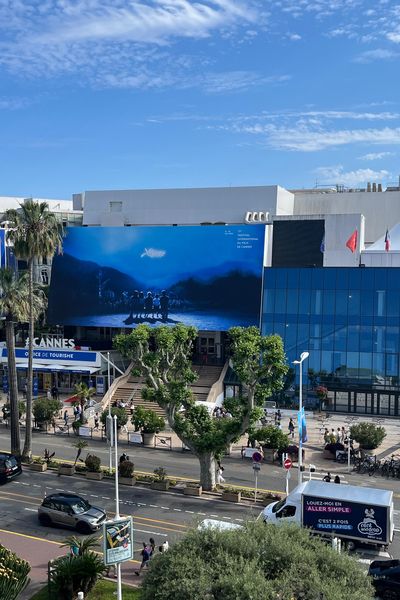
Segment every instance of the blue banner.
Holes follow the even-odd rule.
[[[9,389],[8,375],[6,374],[4,374],[2,380],[2,385],[3,393],[8,393]]]
[[[33,396],[38,396],[39,390],[39,382],[37,377],[34,377],[33,380]]]
[[[306,443],[308,440],[307,431],[307,427],[304,407],[302,407],[302,410],[297,412],[298,416],[298,426],[299,436],[302,442],[302,443]]]
[[[95,364],[97,359],[97,353],[90,351],[76,351],[64,349],[34,349],[33,358],[37,360],[60,362],[74,362],[91,363]],[[15,357],[18,359],[28,359],[28,349],[24,348],[17,348],[15,351]],[[2,357],[7,358],[8,354],[7,349],[3,347],[2,352]]]
[[[372,506],[368,504],[355,503],[350,501],[334,500],[303,495],[303,526],[312,528],[314,530],[329,533],[334,533],[371,540],[386,542],[387,536],[387,509],[383,507]]]

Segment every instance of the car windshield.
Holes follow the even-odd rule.
[[[81,514],[85,512],[90,509],[90,504],[83,499],[78,499],[75,501],[71,502],[70,506],[74,514]]]
[[[273,506],[272,511],[274,513],[275,513],[280,510],[284,505],[285,507],[286,499],[285,497],[284,499],[283,499],[279,501]]]
[[[5,464],[7,468],[11,468],[17,465],[17,462],[15,458],[13,457],[9,457],[5,462]]]

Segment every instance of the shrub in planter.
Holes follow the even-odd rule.
[[[336,443],[330,443],[325,446],[324,451],[324,458],[331,458],[335,459],[336,457],[336,452],[339,451],[343,451],[344,449],[344,445],[338,442],[334,442]]]
[[[19,418],[21,418],[24,413],[25,415],[26,409],[26,402],[21,400],[18,403]],[[5,403],[2,408],[3,414],[3,418],[9,418],[10,414],[10,405],[9,403]]]
[[[51,422],[58,413],[62,407],[62,403],[58,400],[43,398],[39,398],[33,402],[33,412],[34,418],[37,424],[41,426],[47,423]]]
[[[350,427],[350,438],[359,443],[361,449],[370,450],[378,448],[386,436],[386,432],[384,427],[375,425],[376,424],[364,422],[357,424]]]
[[[75,472],[75,465],[67,463],[60,463],[58,466],[58,473],[61,475],[66,475],[70,476],[74,474]]]
[[[112,417],[117,416],[117,428],[119,429],[125,425],[127,425],[126,424],[128,420],[128,416],[125,409],[116,407],[111,407],[111,415]],[[104,428],[106,424],[106,420],[109,413],[108,410],[104,410],[106,411],[103,411],[100,418]]]
[[[228,501],[231,502],[235,502],[237,503],[241,501],[241,491],[235,488],[231,487],[225,487],[222,491],[222,500]]]
[[[134,485],[136,481],[134,475],[134,463],[129,460],[125,460],[119,464],[119,482],[123,485]]]
[[[152,483],[151,484],[151,488],[157,490],[164,491],[168,490],[169,486],[169,480],[166,478],[167,474],[166,470],[162,467],[158,467],[158,468],[154,470],[154,473],[155,477]]]
[[[201,496],[202,494],[202,486],[197,482],[187,482],[186,485],[183,490],[184,494],[184,495]]]
[[[85,458],[85,463],[87,471],[86,475],[88,479],[94,479],[99,480],[103,478],[103,474],[101,470],[101,461],[99,457],[95,455],[90,454]]]
[[[132,423],[134,426],[136,431],[140,431],[145,434],[153,434],[158,433],[165,428],[165,423],[164,419],[160,416],[153,410],[144,408],[140,406],[133,410],[132,419]]]
[[[280,429],[272,425],[268,425],[259,429],[255,431],[253,435],[256,440],[264,447],[272,450],[281,451],[289,445],[289,439],[287,435],[283,433]]]
[[[40,457],[37,457],[33,459],[33,461],[29,464],[29,468],[32,470],[42,472],[46,471],[48,465],[44,458]]]

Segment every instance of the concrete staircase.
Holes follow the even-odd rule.
[[[165,411],[157,403],[142,399],[141,393],[142,389],[146,385],[144,378],[131,375],[114,390],[111,399],[111,403],[114,407],[120,400],[126,404],[132,404],[135,408],[139,406],[152,409],[159,415],[165,417]],[[193,365],[193,369],[198,375],[198,379],[191,387],[195,401],[207,401],[210,390],[213,385],[219,378],[224,366]],[[133,409],[127,405],[126,410],[130,419]]]

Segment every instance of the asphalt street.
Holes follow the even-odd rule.
[[[160,466],[164,467],[171,478],[199,480],[199,462],[190,452],[178,452],[165,449],[151,449],[125,444],[119,444],[120,455],[124,450],[134,463],[136,472],[153,474],[154,469]],[[45,448],[55,452],[55,458],[69,460],[74,460],[76,450],[72,444],[76,441],[76,437],[59,436],[34,433],[33,440],[33,454],[42,456]],[[223,459],[225,484],[254,488],[254,473],[251,460],[234,457],[227,457]],[[285,486],[285,471],[277,464],[262,463],[258,478],[258,488],[284,494]],[[380,477],[371,477],[354,473],[347,473],[346,466],[342,466],[341,479],[351,484],[389,489],[400,495],[400,480],[388,479]],[[103,465],[107,467],[109,453],[105,443],[97,440],[88,440],[88,446],[82,453],[83,457],[88,453],[92,452],[100,457]],[[0,450],[10,450],[9,430],[5,428],[0,428]],[[317,470],[313,477],[321,479],[331,467],[339,468],[337,464],[326,460],[326,466]],[[292,469],[290,484],[290,490],[297,484],[297,469]]]

